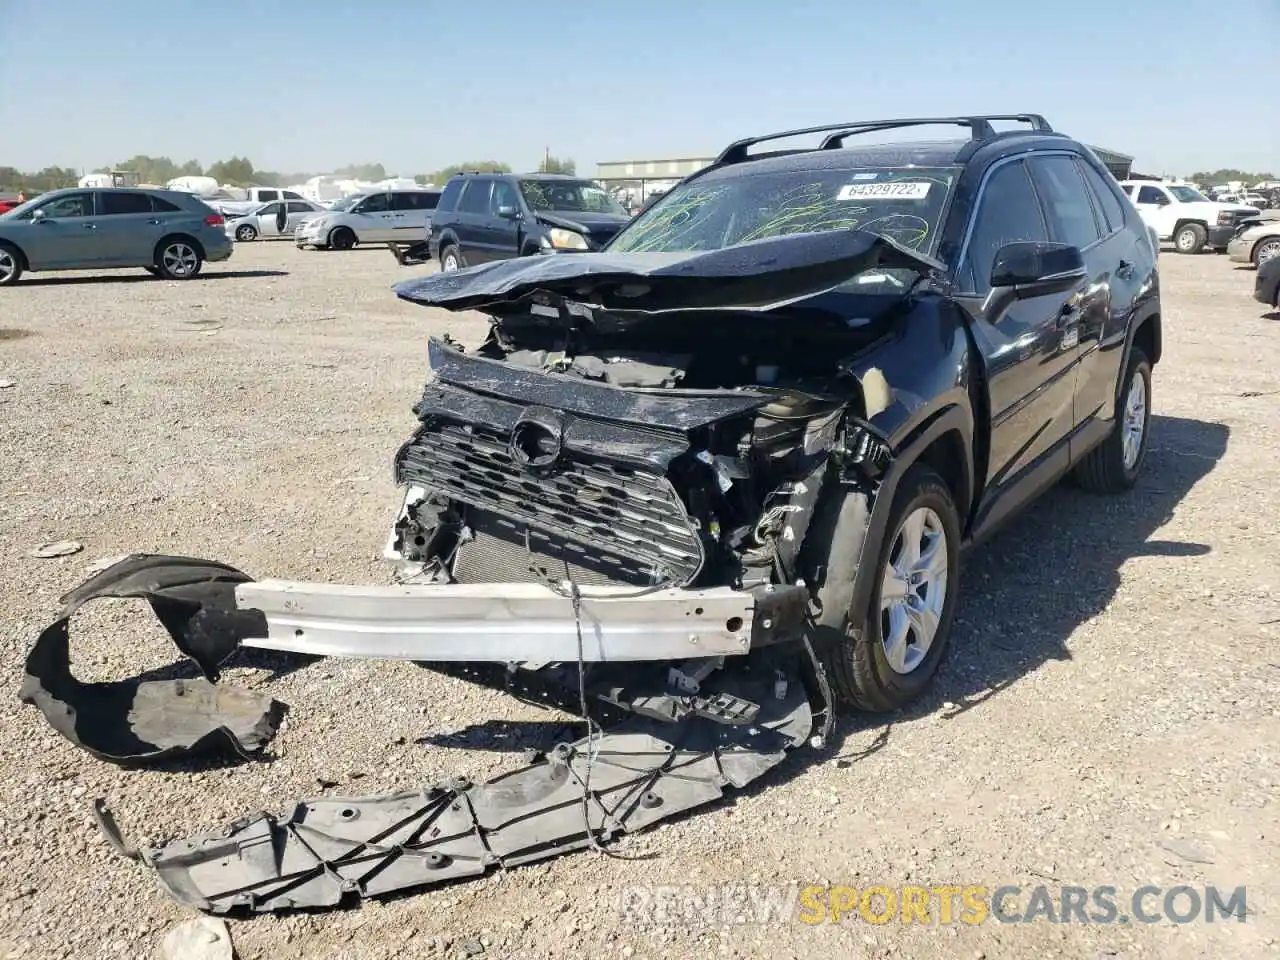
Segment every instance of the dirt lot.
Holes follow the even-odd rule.
[[[719,806],[620,845],[635,861],[586,854],[352,911],[231,923],[240,958],[451,956],[481,947],[485,957],[1247,957],[1280,956],[1280,649],[1280,318],[1250,299],[1254,275],[1217,257],[1164,254],[1165,358],[1156,370],[1153,450],[1133,495],[1110,501],[1059,488],[968,562],[955,644],[936,691],[912,716],[844,719],[832,750],[797,754],[767,781]],[[265,686],[293,708],[271,763],[124,771],[77,751],[16,697],[27,647],[94,560],[139,550],[219,558],[255,575],[352,581],[386,578],[377,554],[395,506],[389,458],[407,433],[426,370],[426,337],[448,330],[471,343],[484,331],[481,318],[442,315],[396,301],[389,284],[423,268],[399,268],[385,251],[318,253],[257,243],[192,283],[166,283],[138,275],[28,277],[0,300],[0,400],[0,643],[0,876],[0,957],[148,957],[188,911],[169,900],[148,871],[113,855],[92,824],[90,800],[107,797],[127,838],[152,843],[323,792],[317,778],[339,782],[329,793],[359,795],[412,786],[455,772],[484,776],[519,763],[518,747],[547,725],[547,714],[404,664],[330,661],[229,670],[232,682]],[[1247,921],[1086,924],[871,924],[851,914],[838,924],[640,921],[620,909],[636,885],[739,884],[1115,886],[1122,911],[1139,886],[1247,887]],[[174,650],[147,618],[107,605],[83,617],[75,657],[82,678],[123,677],[173,661]],[[86,549],[62,560],[28,557],[35,545],[70,537]],[[457,732],[472,750],[440,746]]]

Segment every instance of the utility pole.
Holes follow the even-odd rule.
[[[547,172],[549,169],[551,155],[549,146],[544,147],[544,155],[543,172]]]

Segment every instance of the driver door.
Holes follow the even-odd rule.
[[[282,236],[278,229],[277,216],[283,206],[283,201],[275,201],[260,210],[256,217],[256,225],[259,231],[259,235],[264,238],[273,238]]]
[[[28,229],[21,243],[31,270],[91,267],[103,261],[105,252],[98,232],[92,191],[84,190],[54,198],[28,212],[23,218]],[[44,215],[40,219],[34,215],[38,210]]]
[[[391,209],[389,193],[370,194],[352,209],[352,227],[356,232],[359,242],[387,242],[395,239],[395,214]]]
[[[1017,241],[1050,241],[1050,229],[1024,159],[1016,159],[994,167],[983,186],[957,273],[957,287],[965,293],[963,300],[972,317],[971,329],[984,365],[988,405],[992,424],[986,484],[974,528],[996,523],[1058,478],[1069,467],[1069,439],[1075,423],[1075,387],[1078,339],[1069,336],[1063,323],[1076,315],[1077,290],[1018,301],[993,324],[983,317],[980,305],[990,289],[990,276],[996,253],[1005,244]]]
[[[1162,239],[1171,238],[1174,225],[1172,211],[1172,202],[1164,189],[1158,185],[1145,184],[1138,186],[1134,196],[1134,202],[1144,222],[1155,228]]]

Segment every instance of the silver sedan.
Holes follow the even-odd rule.
[[[326,212],[325,208],[308,200],[281,200],[269,202],[243,215],[227,215],[226,233],[237,241],[243,242],[261,239],[279,239],[292,237],[295,230],[299,225]]]

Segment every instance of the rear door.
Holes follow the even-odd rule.
[[[391,194],[391,200],[393,239],[402,242],[414,242],[423,239],[428,223],[429,210],[420,201],[420,191],[396,191]]]
[[[94,220],[103,265],[122,266],[148,265],[154,261],[154,249],[161,237],[162,229],[161,221],[154,211],[151,198],[148,194],[125,189],[103,189],[96,192],[96,214]]]
[[[1056,479],[1069,465],[1069,437],[1075,422],[1074,405],[1075,346],[1068,338],[1065,350],[1061,318],[1076,294],[1051,295],[1018,301],[993,325],[982,316],[981,305],[990,289],[991,272],[997,251],[1008,242],[1050,240],[1049,227],[1024,159],[1001,160],[986,173],[957,270],[957,285],[973,318],[971,329],[985,367],[985,380],[992,426],[986,488],[976,521],[980,525],[999,521]]]
[[[1154,253],[1146,233],[1147,227],[1119,195],[1113,182],[1083,157],[1076,161],[1093,201],[1101,235],[1099,243],[1085,260],[1090,269],[1098,273],[1098,282],[1107,284],[1107,309],[1103,315],[1085,317],[1081,330],[1080,357],[1077,376],[1076,419],[1083,423],[1094,418],[1109,422],[1113,416],[1127,333],[1133,311],[1146,292],[1144,288],[1154,268]],[[1075,461],[1084,451],[1073,444],[1072,456]]]

